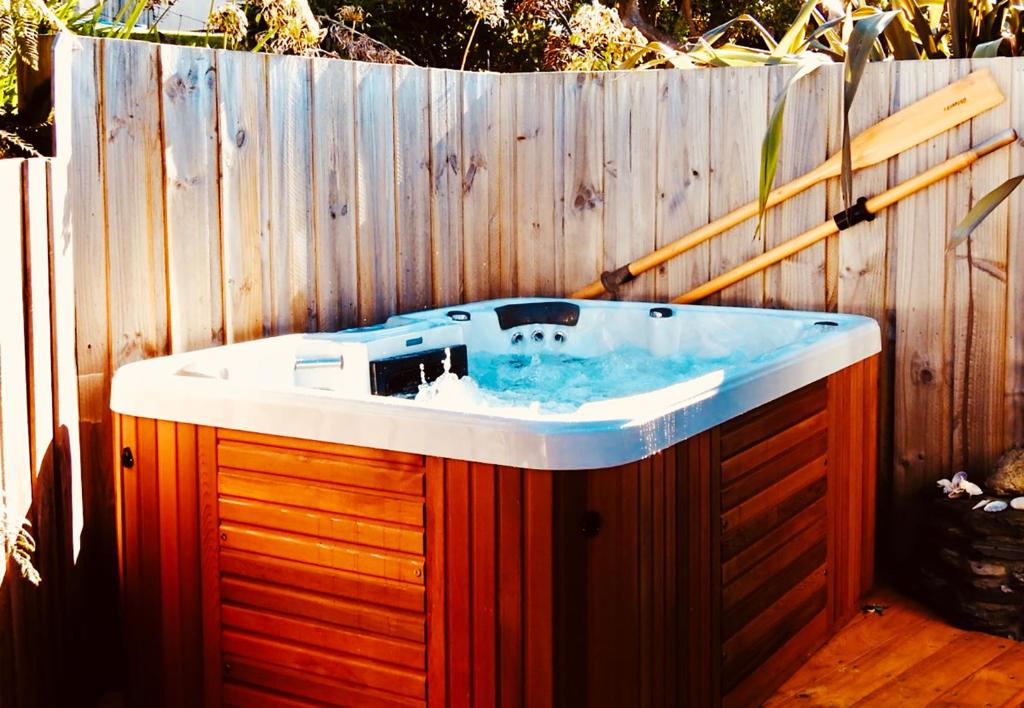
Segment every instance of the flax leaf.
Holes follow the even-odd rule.
[[[795,54],[803,43],[807,28],[818,0],[805,0],[793,23],[772,51],[773,56],[778,57],[790,54]]]
[[[988,215],[1008,197],[1024,179],[1024,173],[1007,180],[978,200],[963,219],[959,222],[954,230],[947,247],[947,252],[953,250],[968,239],[974,231]]]
[[[841,187],[845,208],[849,209],[853,202],[852,165],[851,139],[849,124],[849,114],[870,55],[877,39],[896,16],[896,12],[886,12],[864,18],[856,22],[850,36],[844,67],[844,94]]]
[[[786,100],[790,89],[797,81],[813,72],[828,60],[820,55],[811,53],[787,82],[776,100],[762,144],[759,171],[759,202],[758,219],[755,235],[760,233],[767,204],[774,183],[782,137],[783,123]]]
[[[755,18],[748,14],[744,13],[704,33],[701,38],[709,44],[713,45],[726,34],[729,29],[735,25],[741,23],[748,23],[753,25],[769,50],[773,50],[777,45],[776,40],[766,28]]]
[[[999,56],[999,51],[1004,41],[1003,36],[997,39],[979,44],[975,48],[972,54],[972,58],[993,58]]]

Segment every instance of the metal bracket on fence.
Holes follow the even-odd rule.
[[[620,286],[632,280],[636,277],[629,269],[628,264],[612,271],[606,271],[602,273],[600,279],[605,291],[609,293],[614,300],[618,300],[618,293]]]
[[[864,221],[874,221],[875,215],[866,208],[867,201],[867,197],[860,197],[855,204],[848,209],[837,213],[833,216],[833,220],[840,231],[845,230],[855,225]]]

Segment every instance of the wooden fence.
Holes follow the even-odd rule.
[[[83,439],[96,480],[110,480],[108,385],[116,367],[136,359],[289,331],[333,329],[380,320],[395,312],[496,296],[563,294],[754,197],[760,142],[775,97],[792,71],[786,67],[590,74],[487,74],[206,50],[130,42],[66,38],[58,42],[55,81],[59,152],[70,161],[71,219],[75,250],[78,359]],[[1024,167],[1024,151],[1016,144],[899,204],[875,221],[828,240],[723,292],[715,302],[865,313],[879,320],[886,344],[882,375],[882,491],[903,517],[903,503],[934,479],[965,466],[980,473],[1006,447],[1024,442],[1024,292],[1021,233],[1024,191],[994,213],[968,244],[946,253],[947,235],[975,198]],[[1008,99],[993,111],[855,177],[856,191],[872,195],[1024,119],[1024,60],[996,59],[875,64],[864,77],[852,120],[856,131],[978,67],[990,68]],[[664,300],[826,219],[841,207],[837,184],[816,186],[770,212],[760,236],[748,222],[636,281],[624,293],[631,299]],[[840,66],[822,69],[798,84],[788,101],[779,184],[819,163],[840,146]],[[92,491],[113,525],[112,498],[105,486]]]
[[[66,660],[81,637],[70,618],[88,611],[75,601],[76,590],[89,584],[82,574],[89,566],[80,554],[79,540],[83,519],[78,451],[77,384],[75,369],[73,267],[69,244],[54,235],[62,213],[63,200],[50,201],[51,187],[60,180],[47,160],[0,160],[0,384],[0,502],[13,524],[28,518],[38,547],[32,558],[43,579],[38,588],[23,580],[14,564],[0,568],[0,706],[59,705],[69,698],[63,692],[76,677]]]

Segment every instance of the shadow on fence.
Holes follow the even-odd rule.
[[[79,427],[74,349],[75,329],[69,247],[54,238],[64,200],[52,200],[54,171],[48,160],[0,160],[0,302],[5,303],[0,325],[0,497],[13,524],[27,518],[37,547],[31,558],[42,579],[37,587],[23,578],[13,561],[0,568],[0,708],[95,704],[98,696],[116,686],[123,661],[117,612],[117,565],[113,529],[98,509],[109,502],[92,498],[111,487],[87,478],[83,500],[82,467],[78,460]]]

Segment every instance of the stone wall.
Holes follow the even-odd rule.
[[[920,543],[921,573],[926,601],[957,626],[1024,640],[1024,511],[1008,508],[1002,512],[990,513],[972,507],[983,497],[952,499],[940,497],[927,501]]]

